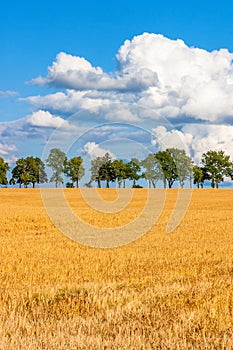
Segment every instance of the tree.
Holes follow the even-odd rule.
[[[217,188],[219,187],[219,183],[223,181],[224,180],[224,176],[229,176],[232,168],[232,162],[230,161],[230,157],[229,155],[225,155],[224,151],[220,150],[221,151],[214,151],[210,150],[202,155],[202,159],[201,161],[203,165],[206,172],[207,178],[207,179],[211,180],[211,184],[212,188]]]
[[[28,171],[30,175],[29,180],[32,184],[33,188],[35,188],[35,184],[38,183],[44,183],[48,181],[47,179],[47,175],[45,171],[45,166],[42,160],[38,157],[27,157],[26,160],[26,164]]]
[[[110,160],[111,160],[111,156],[107,153],[102,157],[97,157],[91,160],[91,181],[89,182],[97,182],[98,186],[98,188],[101,188],[101,182],[100,169],[102,165]]]
[[[9,171],[9,167],[8,162],[7,164],[1,156],[0,158],[0,184],[3,185],[7,185],[8,181],[7,180],[7,174],[6,176],[8,169]]]
[[[66,160],[66,156],[64,152],[57,148],[55,148],[51,150],[47,159],[46,158],[46,163],[52,170],[52,175],[50,179],[50,182],[55,182],[55,186],[57,189],[58,185],[58,184],[63,183],[62,173],[64,172],[64,168]]]
[[[80,157],[74,157],[69,160],[67,160],[65,161],[64,172],[67,176],[71,178],[72,184],[74,188],[74,184],[76,181],[76,188],[80,187],[79,186],[79,180],[84,176],[85,172],[85,170],[83,166],[83,161],[82,157],[78,156]]]
[[[12,170],[12,177],[10,181],[10,184],[13,184],[18,183],[20,188],[21,188],[23,183],[25,188],[27,188],[30,178],[29,180],[30,175],[27,168],[26,160],[24,158],[20,158],[16,161],[16,165]]]
[[[136,187],[136,181],[138,181],[141,177],[141,175],[139,174],[141,170],[140,161],[136,158],[132,158],[130,162],[127,163],[128,167],[127,176],[130,180],[133,180],[133,186],[131,187]]]
[[[20,188],[22,188],[22,183],[26,189],[31,182],[34,189],[35,188],[35,184],[38,183],[42,183],[47,182],[47,176],[45,172],[45,166],[41,159],[37,157],[29,157],[25,158],[20,158],[16,161],[16,165],[12,170],[12,177],[10,181],[10,185],[11,184],[19,183]]]
[[[98,189],[99,188],[101,188],[100,176],[99,175],[99,170],[103,162],[103,157],[97,157],[91,160],[91,179],[89,183],[90,185],[92,181],[97,182]]]
[[[147,181],[148,179],[149,187],[150,189],[151,187],[151,185],[155,188],[158,180],[162,179],[162,172],[161,167],[157,159],[156,158],[155,154],[150,153],[145,159],[141,161],[141,165],[145,168],[145,172],[143,172],[142,177],[144,177]]]
[[[175,148],[169,148],[168,151],[171,155],[175,164],[175,167],[176,169],[174,173],[176,172],[180,185],[181,188],[183,188],[185,183],[185,180],[192,175],[192,168],[193,166],[192,161],[190,157],[186,155],[185,150],[183,150]]]
[[[200,167],[196,165],[194,165],[193,168],[193,174],[194,184],[196,184],[198,188],[203,187],[203,185],[205,178],[203,168]]]
[[[166,188],[166,180],[170,189],[171,187],[172,189],[173,182],[177,180],[178,176],[178,174],[175,162],[169,149],[164,150],[166,151],[160,151],[155,154],[155,156],[161,167],[163,175],[164,188]]]
[[[108,160],[104,163],[103,163],[99,169],[99,176],[100,180],[106,181],[106,188],[109,188],[109,183],[110,181],[113,182],[115,181],[116,177],[115,169],[111,160]]]
[[[126,183],[126,179],[128,178],[129,171],[129,167],[122,159],[120,160],[114,160],[112,163],[113,168],[114,166],[115,172],[115,178],[116,178],[118,183],[118,187],[120,188],[123,181],[123,187],[125,188]]]

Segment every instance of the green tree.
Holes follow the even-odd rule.
[[[178,174],[175,162],[171,153],[168,148],[164,151],[160,151],[155,154],[155,156],[161,167],[163,175],[164,188],[166,188],[166,182],[168,183],[168,187],[171,188],[172,188],[173,183],[178,179]]]
[[[190,157],[186,155],[185,150],[183,150],[176,148],[169,148],[168,151],[171,155],[175,164],[174,174],[175,172],[180,183],[180,187],[183,188],[186,180],[192,176],[192,168],[193,166],[192,161]]]
[[[219,183],[223,181],[224,180],[224,176],[229,176],[231,171],[232,166],[232,162],[230,161],[230,157],[229,155],[225,155],[224,151],[220,150],[221,151],[214,151],[210,150],[202,155],[202,159],[201,161],[204,167],[207,177],[211,182],[212,189],[213,188],[217,188],[219,187]]]
[[[116,175],[114,166],[111,160],[107,160],[107,161],[103,163],[99,169],[99,176],[100,180],[105,181],[106,181],[106,188],[109,188],[109,185],[110,181],[113,182],[116,180]]]
[[[119,189],[121,186],[123,181],[123,185],[124,189],[126,185],[126,180],[128,177],[129,172],[129,168],[128,164],[126,164],[122,159],[120,160],[114,160],[112,163],[113,166],[115,170],[115,177],[117,180]]]
[[[131,159],[127,164],[128,168],[127,173],[127,177],[131,180],[133,180],[133,186],[131,187],[136,187],[136,181],[138,181],[141,177],[141,173],[140,175],[141,170],[140,161],[136,158],[131,158]]]
[[[85,170],[83,166],[83,161],[82,157],[78,156],[79,157],[74,157],[69,160],[67,160],[65,161],[64,172],[67,176],[71,178],[72,184],[74,188],[74,183],[76,183],[76,188],[80,187],[79,186],[79,180],[84,176],[85,172]]]
[[[161,167],[157,159],[156,158],[155,154],[150,153],[145,159],[141,161],[141,164],[145,170],[142,175],[147,181],[148,179],[149,187],[150,189],[151,187],[151,185],[155,188],[158,180],[162,179],[163,174],[162,173]]]
[[[66,156],[64,152],[57,148],[55,148],[51,150],[47,159],[46,158],[46,163],[52,170],[52,175],[50,179],[50,182],[55,182],[55,187],[57,188],[60,183],[63,183],[62,173],[64,172],[64,168],[66,160]]]
[[[30,179],[30,175],[27,168],[26,160],[23,158],[19,158],[16,162],[16,166],[12,169],[11,174],[12,172],[12,177],[10,181],[10,184],[13,184],[18,183],[20,188],[21,188],[23,183],[25,188],[27,188]]]
[[[29,175],[30,174],[29,178],[29,182],[31,182],[33,187],[34,189],[36,184],[37,183],[44,183],[48,181],[47,179],[47,175],[45,171],[45,166],[42,160],[38,157],[27,157],[26,160],[26,164],[28,171]]]
[[[5,185],[7,185],[8,181],[7,180],[7,170],[8,172],[9,168],[8,162],[7,164],[1,156],[0,158],[0,184]]]
[[[102,157],[97,157],[91,160],[91,179],[89,183],[88,183],[90,187],[90,183],[94,181],[95,182],[97,182],[98,188],[101,188],[101,178],[100,169],[104,163],[105,163],[111,160],[111,155],[110,157],[109,153],[107,153]]]
[[[194,165],[193,168],[193,176],[194,184],[196,184],[198,188],[203,187],[203,185],[205,178],[203,168],[200,167],[196,165]]]
[[[31,182],[34,189],[35,188],[35,184],[38,183],[42,183],[47,182],[47,176],[45,172],[45,166],[41,159],[37,157],[29,157],[25,158],[20,158],[16,161],[16,165],[12,170],[12,177],[10,181],[11,185],[12,184],[18,183],[21,189],[22,183],[26,189]]]

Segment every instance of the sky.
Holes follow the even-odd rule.
[[[27,1],[2,1],[0,11],[0,155],[13,167],[17,158],[32,155],[45,159],[51,148],[59,147],[70,156],[82,155],[87,161],[108,151],[115,158],[129,159],[135,156],[143,158],[148,152],[154,152],[170,147],[183,148],[199,165],[203,151],[222,149],[233,158],[233,25],[233,1],[170,1],[98,1],[45,1],[35,2]]]

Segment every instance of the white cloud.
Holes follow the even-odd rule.
[[[214,121],[218,119],[233,115],[233,66],[232,64],[233,54],[224,49],[217,51],[210,52],[197,48],[189,47],[181,40],[171,40],[161,35],[144,33],[144,34],[133,38],[132,41],[126,41],[119,51],[117,57],[121,71],[125,74],[129,74],[132,70],[139,69],[143,66],[157,73],[159,81],[159,88],[152,88],[147,90],[144,97],[146,99],[150,98],[150,106],[154,105],[162,114],[168,106],[172,108],[174,116],[185,114],[201,119]]]
[[[114,75],[107,74],[99,67],[93,67],[90,62],[81,57],[70,55],[62,52],[57,55],[56,60],[48,69],[48,74],[46,78],[39,77],[32,80],[33,83],[39,85],[50,84],[62,88],[81,90],[87,90],[91,89],[106,90],[135,91],[142,90],[151,86],[157,85],[158,80],[157,78],[157,74],[146,67],[142,67],[136,71],[134,71],[130,74],[122,76],[118,73]]]
[[[16,162],[17,158],[16,156],[17,150],[16,146],[13,144],[8,144],[0,143],[0,157],[2,157],[6,163],[10,166],[14,164]]]
[[[69,123],[62,118],[57,116],[53,116],[52,114],[47,111],[39,110],[40,111],[33,112],[27,119],[27,121],[30,125],[38,127],[47,127],[52,128],[63,127],[67,127]]]
[[[13,144],[6,144],[0,143],[0,156],[4,156],[8,155],[13,152],[16,152],[17,150],[16,146]]]
[[[88,142],[84,145],[83,149],[83,153],[88,155],[91,159],[93,159],[97,157],[102,157],[107,153],[114,159],[116,158],[114,154],[109,150],[101,147],[97,144],[94,142]]]
[[[189,145],[192,154],[196,161],[200,161],[202,153],[212,150],[222,150],[226,152],[226,154],[230,155],[233,161],[233,126],[229,125],[200,125],[202,124],[190,125],[188,124],[182,128],[182,133],[183,131],[184,136],[192,134],[193,136],[192,140]]]
[[[161,150],[171,147],[175,147],[177,148],[184,149],[189,155],[193,157],[196,163],[199,163],[201,159],[203,153],[212,150],[222,150],[226,152],[233,160],[233,126],[225,125],[210,125],[192,124],[188,124],[180,130],[168,130],[164,127],[158,127],[152,130],[154,137],[152,144],[157,146]]]
[[[192,142],[192,135],[188,133],[185,134],[181,131],[173,129],[174,130],[168,130],[163,126],[158,126],[158,127],[151,130],[153,135],[152,144],[158,146],[159,150],[165,150],[166,148],[170,148],[174,147],[176,148],[183,149],[187,152],[189,152],[190,143]]]
[[[201,49],[187,46],[182,40],[172,40],[161,35],[144,33],[143,35],[136,36],[131,40],[126,40],[116,55],[118,70],[111,74],[107,74],[99,67],[94,67],[86,59],[62,53],[58,54],[56,60],[48,70],[48,74],[46,78],[39,77],[32,81],[37,84],[47,84],[68,89],[66,93],[59,92],[53,95],[28,97],[28,100],[39,108],[44,108],[64,112],[76,112],[80,109],[92,109],[97,113],[101,111],[107,120],[109,116],[108,109],[112,107],[121,109],[120,104],[125,105],[124,110],[130,110],[132,103],[154,111],[153,116],[171,119],[179,117],[189,117],[195,119],[214,122],[225,122],[233,119],[233,54],[225,49],[216,50],[211,52]],[[121,113],[116,114],[116,118],[121,117]],[[139,117],[143,120],[143,114]]]
[[[66,93],[58,92],[53,94],[49,94],[45,96],[32,96],[25,99],[20,99],[28,101],[38,108],[47,109],[55,111],[59,111],[62,113],[74,113],[81,110],[91,110],[94,112],[98,112],[100,108],[105,102],[100,93],[99,96],[95,95],[90,93],[92,92],[81,91],[67,90]]]
[[[19,94],[15,91],[11,91],[9,90],[5,91],[1,91],[0,89],[0,98],[7,98],[16,96]]]

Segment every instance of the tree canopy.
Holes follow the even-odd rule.
[[[141,166],[146,170],[142,173],[142,177],[148,180],[149,188],[150,188],[153,186],[154,189],[156,186],[156,184],[158,181],[163,179],[163,176],[162,169],[159,162],[158,161],[155,154],[149,153],[147,157],[143,160],[141,162]]]
[[[232,162],[230,161],[230,157],[229,155],[225,155],[225,152],[221,150],[219,151],[213,151],[211,150],[203,154],[202,159],[201,161],[205,170],[206,176],[207,179],[211,180],[211,184],[212,188],[216,187],[217,188],[219,187],[219,183],[223,181],[224,180],[224,176],[231,176],[232,166]]]
[[[55,187],[57,188],[59,184],[63,183],[63,179],[62,174],[64,173],[66,158],[67,160],[66,155],[64,152],[57,148],[53,148],[55,149],[51,149],[51,150],[47,159],[46,158],[46,163],[52,170],[52,175],[50,179],[50,182],[55,182]]]
[[[7,185],[8,181],[7,180],[7,171],[9,170],[9,166],[7,162],[6,163],[2,157],[0,157],[0,184],[3,185]]]
[[[41,159],[37,157],[31,157],[33,156],[25,158],[20,158],[16,161],[16,165],[12,170],[12,177],[10,181],[11,184],[19,183],[20,188],[23,184],[26,189],[31,182],[34,189],[36,183],[42,183],[47,182],[47,176],[45,172],[45,166]]]
[[[79,186],[79,180],[84,176],[85,172],[85,170],[83,166],[83,160],[79,155],[78,157],[74,157],[69,160],[66,159],[65,161],[64,168],[64,173],[71,179],[72,183],[72,187],[74,187],[74,183],[76,183],[76,188],[80,187]]]

